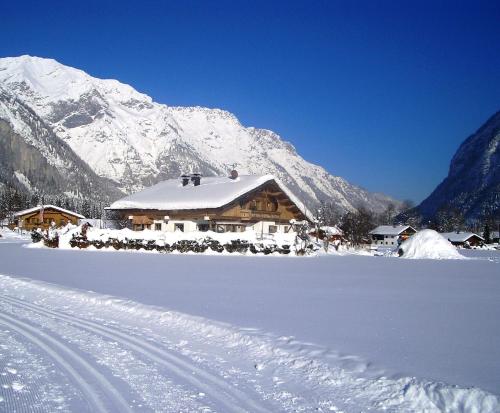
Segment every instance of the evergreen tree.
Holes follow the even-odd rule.
[[[84,200],[81,207],[81,211],[80,213],[87,218],[91,218],[92,216],[92,212],[91,205],[90,201],[86,200]]]
[[[486,244],[490,244],[491,242],[491,236],[490,229],[488,224],[486,224],[484,228],[483,234],[483,238],[484,238]]]

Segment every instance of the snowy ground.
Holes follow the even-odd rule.
[[[439,261],[357,256],[293,257],[260,257],[173,255],[119,252],[58,250],[26,248],[23,240],[3,231],[0,246],[0,411],[184,411],[188,412],[365,411],[454,411],[500,412],[500,272],[499,251],[466,251],[474,259]]]

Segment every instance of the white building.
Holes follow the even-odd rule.
[[[408,225],[382,225],[369,232],[371,243],[372,245],[381,246],[397,246],[398,244],[417,232],[414,228]]]

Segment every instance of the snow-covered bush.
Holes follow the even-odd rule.
[[[185,253],[189,252],[202,253],[207,251],[220,253],[224,252],[245,254],[249,253],[266,255],[277,253],[286,255],[294,251],[299,255],[309,254],[320,248],[306,239],[300,239],[298,244],[295,239],[295,234],[281,234],[264,239],[251,231],[240,233],[219,233],[207,232],[185,233],[181,232],[171,233],[165,233],[147,230],[136,232],[128,229],[116,230],[78,227],[67,230],[63,233],[59,232],[62,248],[68,247],[84,249],[91,246],[97,249],[110,248],[117,250],[134,250],[155,251],[165,253],[174,252]],[[232,238],[237,234],[239,238]]]
[[[40,229],[33,229],[31,232],[31,239],[33,243],[37,243],[43,240],[43,235]]]

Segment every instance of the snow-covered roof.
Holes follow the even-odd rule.
[[[274,181],[298,208],[303,214],[312,220],[312,215],[288,188],[272,175],[241,175],[235,179],[227,177],[202,177],[200,185],[195,186],[191,183],[183,187],[179,178],[163,181],[153,186],[123,198],[113,203],[109,208],[110,210],[131,209],[172,210],[186,210],[219,208],[230,203],[239,197],[253,190],[270,181]]]
[[[382,225],[377,227],[373,230],[369,232],[369,234],[376,235],[398,235],[410,228],[415,231],[416,231],[414,228],[408,225],[395,225],[397,226],[389,225]]]
[[[39,211],[42,207],[45,209],[49,209],[49,208],[57,210],[63,213],[69,214],[77,217],[82,219],[86,217],[73,211],[67,210],[57,206],[51,205],[42,205],[44,206],[39,206],[27,209],[14,213],[14,216],[20,216],[28,214],[34,212]]]
[[[475,236],[481,239],[481,240],[485,240],[480,236],[474,233],[468,232],[448,232],[446,233],[441,233],[442,236],[446,239],[452,242],[464,242],[468,240],[472,237]]]
[[[343,231],[339,228],[335,226],[322,226],[321,225],[320,230],[326,231],[324,232],[330,235],[343,235]]]

